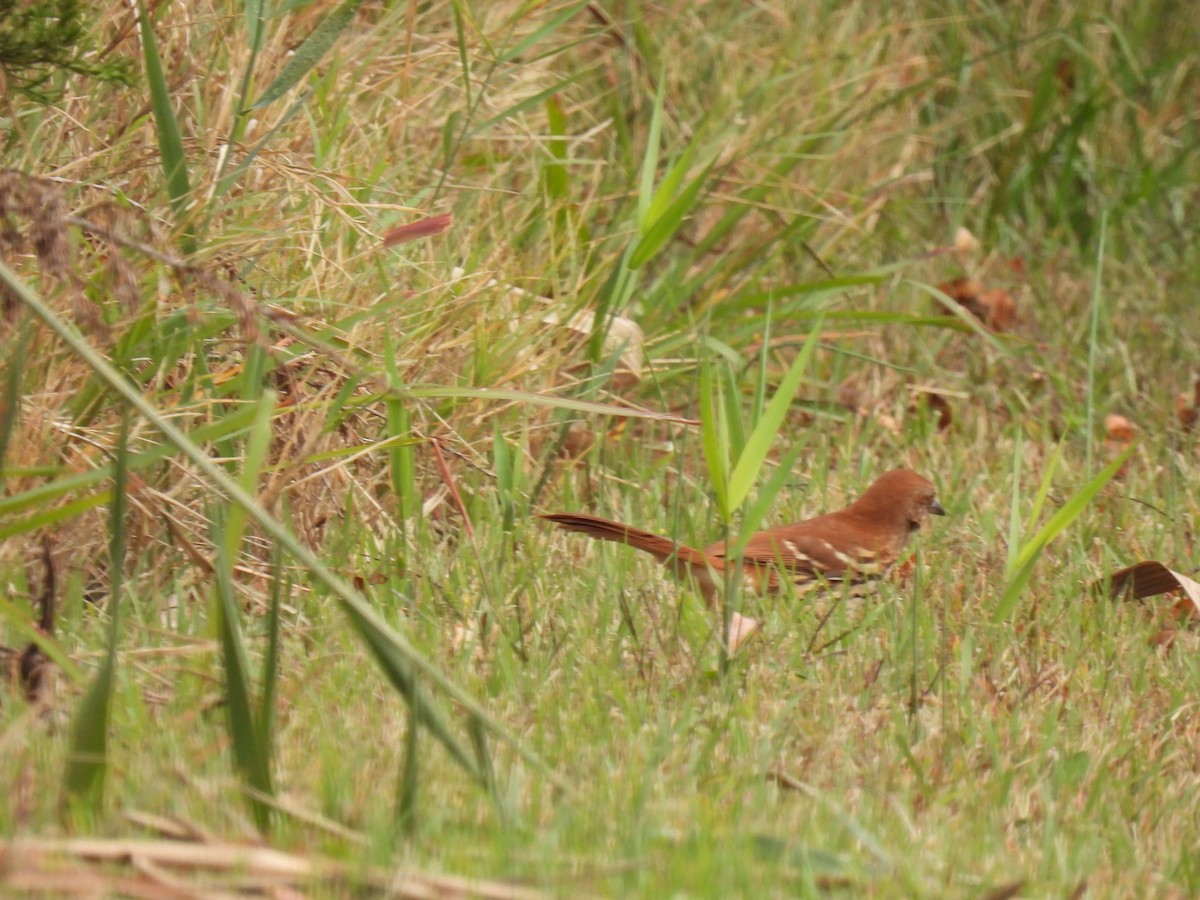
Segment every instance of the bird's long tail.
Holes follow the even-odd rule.
[[[710,569],[721,569],[723,561],[706,556],[702,551],[629,525],[582,513],[556,513],[537,516],[551,522],[563,530],[580,533],[596,538],[626,545],[650,554],[681,578],[695,577],[707,597],[715,586],[711,577]]]
[[[538,517],[552,522],[563,530],[581,533],[599,539],[624,544],[651,554],[662,563],[675,556],[686,562],[704,562],[704,554],[694,548],[674,542],[664,537],[624,524],[591,515],[576,513],[543,514]]]

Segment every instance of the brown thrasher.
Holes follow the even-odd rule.
[[[910,469],[897,468],[880,475],[860,498],[841,510],[792,524],[761,531],[751,536],[742,553],[743,575],[757,590],[777,591],[785,580],[798,585],[825,582],[857,582],[883,575],[898,559],[911,533],[918,529],[928,514],[945,515],[930,481]],[[700,550],[628,525],[585,514],[557,513],[538,516],[565,530],[624,544],[651,554],[683,580],[693,579],[710,604],[724,580],[724,573],[729,565],[723,540]]]

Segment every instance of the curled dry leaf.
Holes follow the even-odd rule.
[[[620,354],[613,376],[613,388],[619,392],[629,390],[641,381],[644,364],[644,332],[635,321],[620,315],[610,317],[603,345],[604,355],[611,356],[614,352]],[[592,311],[584,308],[563,322],[556,312],[549,312],[542,320],[548,324],[559,324],[581,335],[590,336],[594,330],[595,319]]]
[[[452,223],[452,214],[447,213],[421,219],[417,221],[391,229],[384,234],[382,244],[386,248],[399,244],[435,235],[446,231]]]
[[[836,402],[843,408],[853,413],[865,413],[865,391],[858,375],[850,375],[838,386],[836,394]]]
[[[926,407],[936,418],[936,424],[939,432],[944,431],[951,427],[953,419],[950,405],[946,396],[940,390],[927,388],[915,388],[916,395],[910,405],[910,410],[916,410],[922,401]]]
[[[925,395],[928,407],[937,415],[937,426],[939,431],[946,431],[952,424],[952,418],[951,409],[949,403],[943,395],[930,393]]]
[[[645,336],[640,326],[631,319],[621,315],[614,315],[608,319],[608,326],[603,345],[603,354],[610,356],[619,351],[620,355],[612,379],[613,388],[619,392],[627,391],[639,383],[643,374]],[[561,326],[582,336],[591,336],[596,321],[593,312],[585,309],[579,311],[565,320],[557,311],[552,310],[543,315],[541,321],[545,324]],[[512,285],[504,285],[511,296],[527,298],[536,295]],[[465,269],[457,267],[452,270],[452,278],[458,280],[465,277]],[[549,305],[556,302],[550,298],[538,296],[535,298]],[[491,279],[483,286],[492,287],[502,285],[495,279]]]
[[[1127,593],[1133,599],[1141,599],[1166,593],[1179,593],[1183,595],[1175,607],[1176,613],[1193,617],[1200,617],[1200,583],[1187,576],[1172,570],[1162,563],[1154,560],[1146,560],[1116,571],[1110,576],[1111,596],[1116,599]]]
[[[1015,300],[1009,292],[999,288],[985,289],[979,280],[967,277],[960,277],[939,285],[938,289],[971,313],[993,331],[1001,332],[1009,330],[1016,324],[1017,312]]]
[[[978,250],[981,246],[979,240],[967,229],[961,226],[955,231],[954,242],[955,250],[961,255],[965,255]]]
[[[1118,414],[1108,414],[1105,419],[1105,447],[1110,456],[1115,456],[1122,452],[1132,443],[1136,436],[1137,430],[1131,421],[1125,417]],[[1125,473],[1128,465],[1126,461],[1117,473],[1117,477],[1122,477]]]
[[[1134,439],[1136,432],[1136,428],[1130,420],[1120,414],[1108,414],[1105,419],[1106,440],[1124,446]]]
[[[997,288],[985,291],[980,295],[977,302],[981,312],[975,312],[993,331],[1002,332],[1010,330],[1016,324],[1017,314],[1015,300],[1007,290]]]
[[[1175,402],[1177,418],[1181,427],[1185,430],[1191,430],[1196,424],[1200,409],[1200,374],[1194,376],[1192,395],[1190,396],[1185,392],[1178,394]]]
[[[759,630],[759,624],[757,620],[734,612],[731,617],[727,639],[727,649],[730,654],[736,653],[738,649],[746,643]]]

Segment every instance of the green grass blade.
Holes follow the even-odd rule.
[[[1037,534],[1022,547],[1015,560],[1015,569],[992,615],[992,622],[1001,622],[1010,617],[1023,590],[1028,582],[1035,564],[1048,543],[1068,528],[1100,491],[1119,471],[1134,450],[1135,445],[1131,444],[1106,467],[1095,476],[1050,518]]]
[[[1020,540],[1022,533],[1022,527],[1020,509],[1021,483],[1021,474],[1023,467],[1023,438],[1022,434],[1018,429],[1013,455],[1012,488],[1010,499],[1010,508],[1008,538],[1007,557],[1005,570],[1007,579],[1014,570],[1016,557],[1020,550]]]
[[[0,497],[0,517],[10,516],[31,508],[42,507],[56,498],[93,487],[113,477],[113,465],[104,465],[85,472],[69,474],[9,497]],[[188,432],[189,439],[198,445],[204,445],[212,441],[232,438],[248,427],[256,413],[254,405],[237,408],[226,417]],[[129,456],[128,466],[130,471],[138,471],[161,461],[176,451],[170,444],[166,443]],[[110,493],[106,490],[98,501],[92,502],[88,508],[105,501]],[[6,529],[0,529],[1,537]]]
[[[253,404],[255,418],[249,433],[239,480],[240,485],[248,494],[253,495],[272,440],[272,417],[275,409],[276,395],[274,391],[268,390],[262,392],[257,403]],[[228,510],[223,535],[227,557],[236,561],[243,538],[248,511],[235,505]]]
[[[746,510],[741,520],[739,536],[733,544],[728,556],[734,558],[741,553],[754,533],[759,530],[761,523],[774,505],[779,494],[793,477],[793,469],[800,454],[807,446],[807,440],[800,439],[784,456],[766,483],[758,493],[754,501]]]
[[[20,416],[21,384],[21,376],[25,370],[24,363],[26,350],[31,332],[30,323],[26,321],[10,347],[10,355],[6,368],[3,393],[0,397],[0,495],[4,494],[5,478],[5,464],[11,439]]]
[[[1086,470],[1089,474],[1092,469],[1095,422],[1095,364],[1098,340],[1098,330],[1102,292],[1102,282],[1107,226],[1107,211],[1102,211],[1091,302],[1087,367],[1087,379],[1085,409],[1086,427]]]
[[[343,604],[355,630],[367,645],[393,687],[406,698],[411,712],[430,733],[440,741],[454,760],[480,785],[486,784],[483,774],[478,771],[475,760],[455,735],[444,713],[421,688],[416,679],[416,669],[404,647],[405,641],[392,631],[366,606]],[[467,710],[471,715],[478,719],[494,733],[503,734],[496,726],[488,724],[489,717]]]
[[[631,270],[639,269],[657,255],[665,245],[679,230],[685,219],[692,211],[707,181],[711,168],[711,162],[670,202],[659,216],[649,219],[629,257],[628,266]],[[651,203],[652,207],[660,199],[656,196]]]
[[[1029,516],[1025,524],[1024,535],[1033,532],[1036,523],[1040,520],[1043,508],[1053,483],[1053,479],[1061,462],[1064,448],[1064,442],[1060,441],[1043,469],[1043,476],[1037,492],[1034,497]],[[1014,561],[1014,565],[1020,565],[1020,552]],[[1006,572],[1009,577],[1012,572]]]
[[[97,809],[102,802],[108,764],[107,738],[120,632],[120,608],[125,560],[125,517],[128,474],[128,447],[130,412],[124,409],[116,451],[113,498],[110,520],[110,573],[108,646],[99,670],[73,717],[64,783],[64,793],[69,806],[80,802]]]
[[[415,448],[411,440],[412,423],[409,401],[400,396],[403,386],[402,378],[390,336],[385,333],[384,361],[392,391],[385,401],[388,450],[392,488],[397,501],[399,518],[402,524],[408,522],[419,508],[420,498],[416,477]]]
[[[623,406],[556,396],[521,390],[448,386],[417,386],[403,388],[402,395],[426,399],[433,398],[479,399],[505,401],[516,401],[566,410],[608,416],[651,419],[693,425],[695,421],[677,415]]]
[[[13,643],[26,642],[35,643],[48,658],[60,668],[73,683],[83,679],[84,674],[58,639],[44,633],[31,621],[26,607],[19,606],[7,597],[0,595],[0,619],[7,621],[13,635],[17,640]]]
[[[456,32],[457,43],[465,104],[468,109],[473,108],[474,104],[469,53],[469,43],[467,39],[464,13],[462,0],[452,0],[452,7]]]
[[[654,190],[654,181],[657,173],[658,157],[660,149],[664,109],[665,78],[660,74],[648,131],[639,180],[639,188],[637,198],[637,221],[639,232],[643,229],[647,223]]]
[[[504,63],[513,61],[551,36],[572,19],[589,4],[590,0],[583,1],[566,7],[544,24],[524,37],[511,47],[503,51],[497,58],[497,62]]]
[[[351,22],[363,0],[344,0],[341,4],[326,16],[321,21],[295,51],[283,70],[249,109],[259,109],[273,102],[299,83],[333,46],[342,32]]]
[[[470,129],[467,136],[476,136],[514,116],[544,104],[548,99],[559,93],[588,74],[585,70],[566,77],[549,87],[523,99]]]
[[[852,288],[882,284],[889,280],[895,272],[903,268],[905,264],[895,264],[875,269],[863,274],[781,285],[768,291],[757,291],[741,294],[726,301],[722,305],[723,309],[734,310],[741,310],[761,307],[766,304],[790,297],[804,297],[814,295],[830,295],[844,292]],[[851,310],[842,314],[854,314]]]
[[[728,431],[725,406],[722,395],[720,374],[714,375],[712,360],[706,359],[700,364],[699,383],[702,445],[711,483],[723,522],[727,524],[730,520],[733,510],[729,502],[729,487],[730,465],[728,453]]]
[[[216,599],[215,608],[224,680],[227,727],[237,768],[247,785],[266,796],[271,796],[270,760],[264,753],[265,747],[254,712],[249,660],[241,627],[240,614],[234,594],[231,556],[228,550],[229,538],[218,531],[213,538],[218,549],[215,561],[216,577]],[[271,806],[251,793],[248,800],[257,827],[265,834],[270,828]]]
[[[542,165],[543,177],[547,195],[552,199],[561,201],[569,198],[570,181],[565,165],[568,154],[568,143],[565,138],[567,123],[561,102],[553,96],[545,100],[548,133],[554,137],[547,142],[547,147],[551,161]]]
[[[222,174],[213,193],[213,200],[223,197],[249,168],[269,142],[289,123],[302,108],[311,95],[311,91],[305,91],[299,96],[279,119],[253,146],[235,166]]]
[[[818,319],[813,325],[803,346],[752,432],[731,474],[729,484],[729,502],[734,509],[740,506],[754,483],[781,426],[818,343],[821,332],[822,320]]]
[[[415,706],[418,701],[416,697],[408,697],[410,710],[414,710],[410,715],[405,732],[404,747],[398,776],[395,818],[397,822],[404,831],[411,833],[417,827],[417,803],[420,781],[419,735],[420,727],[420,717],[415,713]]]
[[[273,555],[271,586],[271,600],[267,623],[268,629],[268,644],[262,667],[260,700],[257,719],[260,744],[259,755],[269,761],[274,759],[275,709],[280,661],[280,640],[283,598],[289,591],[290,583],[285,583],[282,551],[276,545]]]
[[[188,223],[188,204],[191,192],[186,160],[179,126],[162,66],[153,32],[153,26],[146,13],[144,0],[138,0],[138,12],[145,70],[151,97],[151,106],[155,122],[160,155],[170,203],[177,225],[183,229],[182,245],[185,255],[191,255],[195,250],[193,234]]]

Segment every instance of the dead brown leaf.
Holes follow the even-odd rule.
[[[1135,438],[1137,429],[1129,419],[1119,414],[1108,414],[1105,419],[1106,440],[1119,444],[1123,447]]]
[[[452,223],[452,214],[448,213],[429,217],[388,230],[383,237],[382,246],[386,248],[399,244],[435,235],[446,231]]]
[[[1192,395],[1190,396],[1185,392],[1177,394],[1175,402],[1177,418],[1181,427],[1185,430],[1191,430],[1196,424],[1200,409],[1200,373],[1194,376]]]
[[[1135,600],[1169,593],[1183,594],[1174,608],[1176,613],[1190,617],[1200,617],[1200,583],[1187,576],[1170,569],[1163,563],[1151,559],[1121,569],[1113,573],[1109,579],[1111,596],[1117,598],[1127,593]]]
[[[1015,300],[1009,292],[999,288],[985,289],[982,283],[976,279],[964,276],[939,284],[938,289],[971,313],[993,331],[1001,332],[1010,330],[1017,322],[1017,310]]]

